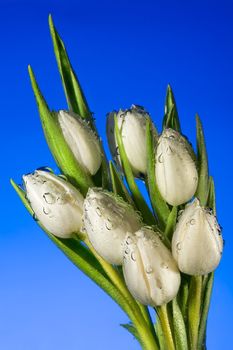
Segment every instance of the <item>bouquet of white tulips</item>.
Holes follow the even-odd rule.
[[[223,247],[223,241],[216,217],[214,183],[208,172],[207,156],[202,126],[199,117],[196,117],[197,139],[197,154],[193,149],[187,138],[182,133],[173,92],[169,86],[167,91],[162,132],[158,132],[150,116],[143,107],[135,105],[126,110],[113,111],[107,115],[107,137],[113,160],[108,162],[91,113],[79,82],[71,65],[63,43],[56,30],[50,16],[49,23],[56,57],[68,105],[69,110],[51,111],[41,93],[31,67],[29,72],[46,140],[62,174],[56,176],[50,168],[39,169],[32,173],[23,176],[23,187],[12,184],[27,209],[53,242],[62,250],[71,261],[109,295],[128,315],[130,322],[123,326],[137,338],[143,350],[206,350],[206,331],[208,312],[213,282],[213,273],[220,261]],[[137,185],[136,178],[144,182],[150,198],[150,204],[145,200]]]

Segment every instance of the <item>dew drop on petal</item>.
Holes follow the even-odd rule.
[[[164,262],[162,262],[161,265],[162,268],[167,269],[168,269],[168,265]]]
[[[113,228],[113,224],[111,220],[107,219],[105,222],[105,226],[107,230],[111,230]]]
[[[57,197],[57,203],[61,205],[65,204],[68,200],[67,195],[68,194],[64,193],[60,195]]]
[[[174,152],[170,146],[168,146],[166,150],[166,154],[168,155],[172,155]]]
[[[36,222],[39,221],[39,220],[36,215],[37,214],[33,213],[33,218]]]
[[[48,192],[46,193],[44,193],[43,197],[44,199],[47,204],[54,204],[56,200],[55,196],[52,194]]]
[[[153,272],[153,269],[151,265],[146,266],[146,270],[145,268],[147,274],[149,274]]]
[[[129,235],[126,240],[126,244],[128,245],[132,243],[132,239]]]
[[[190,222],[191,225],[194,225],[196,221],[194,220],[196,219],[191,219]]]
[[[137,237],[143,239],[145,237],[145,233],[143,231],[140,231],[137,233]]]
[[[128,247],[127,247],[124,252],[126,255],[129,254],[130,251]]]
[[[102,215],[102,213],[99,207],[97,207],[96,209],[96,213],[100,218]]]
[[[162,153],[161,153],[158,158],[158,162],[161,163],[165,162],[164,161],[164,158]]]
[[[160,280],[161,279],[156,279],[156,283],[158,288],[161,289],[162,289],[162,284]]]
[[[176,245],[176,249],[178,253],[181,249],[181,242],[178,242]]]
[[[43,208],[43,212],[45,215],[49,215],[50,212],[51,214],[51,209],[44,207]]]
[[[136,261],[136,257],[134,251],[133,253],[132,251],[131,256],[132,261]]]

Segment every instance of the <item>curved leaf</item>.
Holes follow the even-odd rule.
[[[147,169],[147,179],[149,194],[151,200],[151,204],[155,214],[158,219],[159,225],[163,230],[166,226],[166,222],[170,212],[168,207],[166,203],[163,199],[160,193],[156,183],[155,172],[155,157],[154,148],[155,150],[154,137],[151,122],[148,118],[147,120],[146,129],[147,156],[147,162],[148,160]]]
[[[134,203],[123,182],[120,175],[117,171],[112,161],[110,161],[109,164],[111,178],[113,191],[114,193],[119,195],[120,196],[127,202],[134,206]]]
[[[206,206],[208,195],[209,184],[208,181],[208,162],[206,148],[203,130],[202,126],[201,121],[198,115],[196,115],[196,119],[197,139],[197,155],[198,173],[199,177],[197,190],[196,193],[196,197],[199,199],[202,206]]]
[[[64,44],[56,30],[51,15],[49,17],[49,23],[50,31],[52,39],[56,58],[64,89],[68,105],[71,110],[76,113],[84,119],[88,119],[93,123],[92,114],[88,106],[88,104],[80,84],[76,75],[72,67],[67,53]]]
[[[182,313],[175,297],[172,301],[172,306],[173,322],[173,326],[175,338],[176,350],[188,350],[188,343],[186,329]]]
[[[42,124],[47,143],[54,157],[57,164],[62,171],[67,177],[71,183],[78,187],[83,194],[85,195],[89,187],[94,185],[91,178],[79,165],[69,147],[65,141],[61,130],[58,123],[56,114],[51,112],[50,111],[44,98],[41,93],[37,83],[33,71],[29,65],[29,73],[33,90],[35,95]]]

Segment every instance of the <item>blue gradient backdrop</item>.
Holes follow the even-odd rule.
[[[127,107],[134,103],[145,106],[151,113],[156,124],[160,127],[167,82],[172,84],[176,97],[184,133],[188,135],[191,141],[195,142],[195,113],[199,112],[204,124],[210,163],[210,170],[215,179],[217,191],[217,207],[219,220],[224,228],[225,248],[222,262],[217,271],[208,327],[208,350],[233,349],[231,327],[233,300],[232,250],[233,245],[232,230],[232,123],[233,35],[233,1],[126,1],[44,1],[0,0],[0,100],[1,123],[0,134],[1,157],[0,186],[1,199],[0,274],[0,350],[90,350],[94,348],[102,350],[117,349],[137,350],[139,346],[119,324],[127,322],[127,318],[111,300],[67,260],[48,239],[29,216],[9,184],[10,176],[20,183],[22,174],[29,172],[42,165],[54,166],[54,162],[44,139],[27,73],[27,64],[31,64],[49,104],[54,109],[67,108],[55,62],[47,22],[48,13],[52,13],[56,25],[65,42],[73,64],[80,78],[90,105],[95,114],[99,131],[106,143],[104,134],[106,113],[114,108]]]

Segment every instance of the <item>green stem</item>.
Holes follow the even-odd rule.
[[[160,320],[164,336],[165,336],[165,341],[167,345],[167,350],[175,350],[175,347],[171,329],[168,316],[166,304],[161,306],[156,309]]]
[[[190,348],[192,350],[197,350],[198,339],[198,335],[200,319],[201,302],[202,288],[202,277],[200,276],[193,276],[191,280],[188,311],[189,325]]]
[[[203,350],[201,349],[205,348],[206,332],[207,320],[210,303],[213,285],[214,277],[214,273],[212,272],[211,274],[207,276],[208,279],[206,283],[202,304],[202,310],[199,328],[198,343],[198,349]]]
[[[104,270],[115,286],[120,292],[126,300],[131,310],[126,311],[128,315],[134,324],[137,329],[142,347],[145,350],[159,350],[155,340],[154,329],[151,323],[152,323],[149,317],[149,313],[147,313],[144,307],[138,305],[128,290],[123,280],[116,269],[111,265],[104,260],[95,250],[88,239],[89,238],[85,238],[84,242],[99,262]]]

